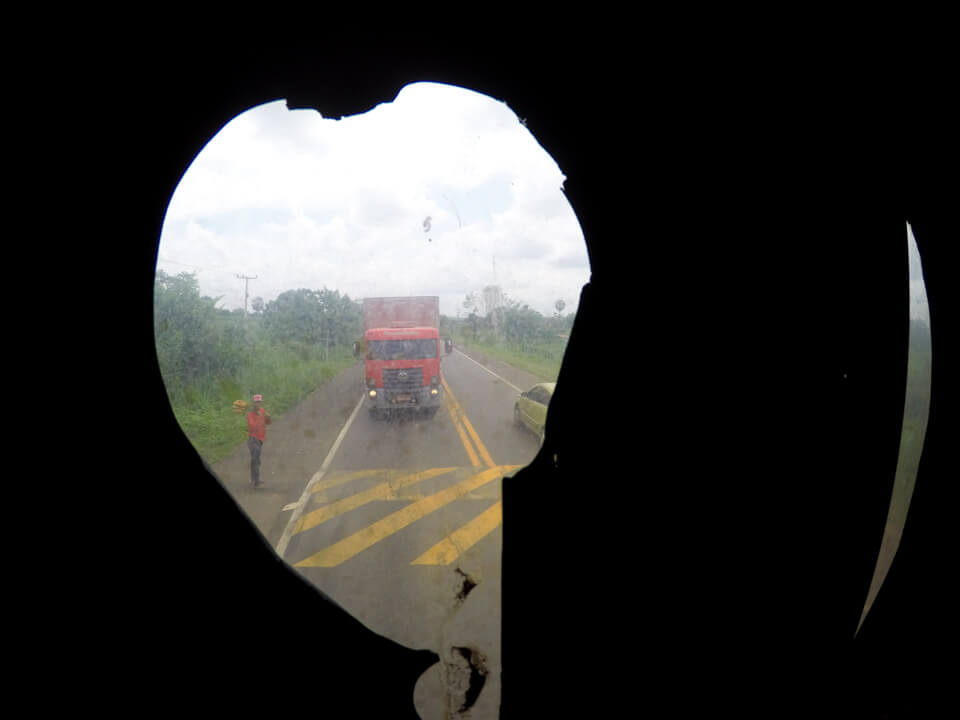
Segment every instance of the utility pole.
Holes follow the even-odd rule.
[[[244,316],[246,319],[247,311],[248,287],[250,279],[257,279],[257,276],[243,276],[238,274],[237,277],[239,279],[245,280],[245,293],[244,312]]]

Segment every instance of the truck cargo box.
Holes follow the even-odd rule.
[[[439,296],[420,296],[418,297],[390,297],[364,298],[363,305],[364,331],[377,328],[428,327],[439,328]]]

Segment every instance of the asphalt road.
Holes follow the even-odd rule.
[[[249,456],[244,446],[212,468],[282,558],[372,630],[414,649],[434,649],[442,662],[427,671],[416,687],[415,702],[423,720],[452,717],[497,718],[500,686],[500,572],[502,521],[500,501],[502,480],[533,459],[538,449],[536,437],[513,424],[513,407],[519,391],[541,380],[481,355],[457,349],[442,361],[446,405],[432,418],[371,419],[362,403],[362,363],[335,378],[268,427],[261,471],[266,487],[254,491],[249,482]],[[289,627],[304,626],[304,643],[315,643],[321,653],[323,629],[311,627],[308,618],[291,618]]]

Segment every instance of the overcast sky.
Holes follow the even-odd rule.
[[[367,113],[338,120],[324,119],[315,110],[287,110],[284,100],[252,108],[227,124],[203,149],[186,172],[168,207],[159,244],[158,268],[169,273],[196,272],[202,294],[222,298],[218,307],[243,308],[245,284],[236,275],[258,276],[249,282],[249,295],[269,301],[288,289],[330,287],[357,299],[369,296],[439,295],[443,315],[457,315],[466,294],[496,282],[509,297],[551,315],[557,299],[565,300],[564,314],[574,311],[590,272],[584,239],[575,215],[562,191],[563,172],[506,104],[466,89],[422,82],[404,88],[393,102],[383,103]]]

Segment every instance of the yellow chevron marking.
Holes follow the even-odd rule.
[[[317,483],[311,489],[311,493],[316,493],[331,488],[346,484],[357,479],[372,477],[377,477],[394,476],[403,472],[402,470],[390,469],[372,469],[358,471],[339,473]]]
[[[464,480],[403,508],[377,522],[314,554],[294,566],[299,567],[334,567],[351,558],[366,549],[442,507],[459,499],[476,489],[502,476],[502,472],[511,470],[521,466],[515,465],[489,468]]]
[[[485,537],[502,523],[502,503],[498,501],[485,511],[447,537],[411,563],[415,565],[447,565],[458,559],[461,554]]]
[[[315,510],[300,517],[290,534],[294,535],[314,527],[332,518],[371,502],[378,500],[397,499],[396,495],[398,490],[434,477],[452,472],[459,468],[435,468],[429,470],[408,474],[394,480],[379,484],[369,489],[347,497]]]

